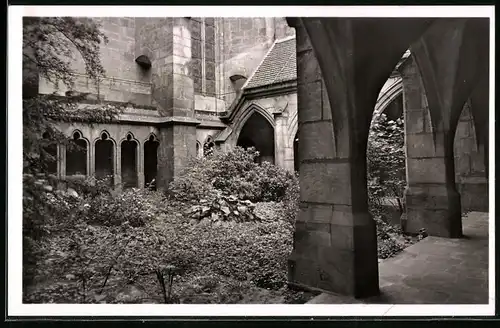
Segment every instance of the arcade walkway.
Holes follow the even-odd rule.
[[[465,237],[461,239],[452,239],[433,237],[429,237],[409,247],[393,258],[387,259],[379,263],[380,288],[380,296],[359,300],[355,300],[348,297],[323,293],[307,303],[325,304],[356,303],[411,304],[488,304],[488,213],[478,212],[470,212],[463,220],[463,230]]]

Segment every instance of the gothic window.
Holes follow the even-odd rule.
[[[192,59],[191,63],[192,75],[194,83],[194,93],[215,96],[215,27],[213,18],[191,18],[190,22],[191,26],[192,50]]]
[[[81,133],[79,131],[75,131],[72,136],[72,138],[68,144],[66,148],[66,175],[68,176],[77,175],[81,175],[83,176],[87,175],[87,153],[88,149],[87,142],[84,138],[83,140]]]
[[[134,188],[138,187],[137,170],[137,142],[133,138],[132,134],[128,133],[125,140],[121,142],[121,169],[122,185],[123,189]]]
[[[150,135],[149,139],[145,142],[144,147],[144,177],[145,187],[150,187],[154,189],[156,185],[157,171],[157,153],[159,145],[159,141],[155,137],[154,135]]]
[[[100,139],[97,140],[95,144],[95,176],[99,179],[108,179],[110,185],[114,185],[114,158],[115,154],[114,149],[114,143],[110,140],[109,136],[106,132],[102,132]]]

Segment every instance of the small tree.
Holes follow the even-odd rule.
[[[48,163],[58,160],[54,157],[54,145],[65,144],[70,148],[78,146],[68,141],[68,137],[57,129],[57,123],[79,121],[100,123],[113,121],[122,107],[101,104],[97,103],[93,108],[78,105],[85,96],[68,93],[66,97],[59,97],[55,94],[43,95],[38,93],[38,84],[41,78],[58,85],[62,82],[69,90],[73,89],[75,76],[71,66],[75,54],[80,54],[84,63],[85,71],[90,80],[98,84],[105,72],[100,59],[100,44],[107,42],[106,36],[99,30],[99,26],[89,18],[52,17],[28,17],[23,20],[23,165],[24,173],[48,175],[49,171]],[[35,179],[27,177],[23,182],[23,279],[25,286],[31,282],[43,244],[43,238],[47,233],[47,227],[52,219],[66,215],[61,206],[49,206],[47,198]]]
[[[114,120],[121,109],[121,107],[101,104],[94,108],[78,106],[80,102],[87,95],[68,92],[66,97],[57,97],[55,93],[48,95],[38,94],[38,84],[41,77],[55,85],[64,84],[69,90],[73,89],[75,76],[71,66],[76,54],[80,54],[84,64],[86,74],[92,82],[98,84],[105,72],[100,59],[100,45],[107,42],[107,38],[99,29],[99,25],[91,19],[87,18],[55,17],[28,17],[23,20],[23,157],[24,169],[26,173],[47,173],[47,162],[54,161],[53,154],[47,150],[51,145],[59,143],[66,144],[70,147],[74,146],[56,127],[58,122],[67,122],[82,121],[98,123],[108,122]],[[47,138],[41,138],[45,134]]]
[[[404,129],[404,122],[402,117],[395,121],[387,119],[386,115],[383,114],[372,123],[372,125],[368,141],[367,157],[368,165],[368,188],[371,204],[376,206],[381,205],[382,199],[395,198],[402,215],[404,211],[403,194],[406,183],[405,170]]]

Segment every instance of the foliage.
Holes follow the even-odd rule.
[[[113,121],[123,107],[109,104],[102,104],[95,106],[83,106],[79,105],[86,95],[75,93],[67,93],[67,97],[58,97],[54,94],[44,95],[38,93],[38,84],[40,77],[57,86],[61,83],[71,90],[74,84],[75,76],[71,66],[78,53],[84,62],[85,71],[90,80],[96,83],[103,77],[105,72],[100,59],[100,44],[107,42],[106,36],[99,30],[99,26],[93,21],[87,18],[55,17],[28,17],[23,20],[23,153],[24,169],[26,173],[48,172],[48,162],[55,161],[54,154],[47,149],[58,143],[65,144],[70,147],[77,147],[55,127],[57,122],[72,122],[79,120],[97,123]],[[47,138],[41,138],[45,133]]]
[[[65,282],[68,287],[53,283],[41,293],[26,293],[27,301],[38,302],[51,300],[55,302],[116,302],[121,290],[128,284],[144,285],[145,298],[158,302],[188,302],[193,299],[191,286],[198,284],[205,286],[210,285],[207,277],[202,285],[198,280],[205,276],[219,277],[215,294],[206,302],[215,302],[222,299],[231,302],[242,301],[243,287],[279,289],[284,287],[286,280],[286,263],[291,250],[293,227],[285,223],[280,214],[282,210],[279,203],[272,203],[267,206],[257,205],[259,215],[267,218],[261,222],[238,223],[234,222],[190,223],[180,214],[179,204],[169,208],[160,192],[131,190],[123,193],[100,195],[92,199],[80,197],[69,205],[64,218],[54,211],[43,215],[59,218],[43,225],[51,237],[44,239],[43,247],[44,252],[37,260],[35,272],[41,281],[48,279]],[[45,192],[45,197],[65,200],[75,198],[62,193]],[[115,215],[111,212],[117,209],[118,203],[122,214]],[[143,220],[144,212],[153,211],[147,219]],[[169,269],[176,271],[169,275],[164,272]]]
[[[378,257],[382,259],[393,256],[403,249],[410,241],[405,237],[400,237],[404,234],[399,227],[396,227],[389,223],[387,218],[390,214],[389,207],[397,206],[401,215],[404,211],[403,193],[406,185],[405,168],[404,133],[403,118],[398,118],[396,121],[388,120],[385,114],[381,114],[379,117],[375,118],[372,124],[368,141],[367,154],[367,168],[369,207],[370,212],[377,225],[378,253]]]
[[[89,18],[51,17],[25,17],[23,21],[23,167],[26,174],[23,184],[23,259],[24,281],[28,284],[35,275],[35,263],[47,250],[45,238],[51,234],[54,225],[60,228],[71,227],[71,218],[77,208],[78,199],[65,193],[45,193],[46,189],[55,188],[58,184],[55,177],[50,176],[50,163],[55,163],[56,145],[63,144],[70,150],[77,146],[58,130],[56,126],[58,122],[90,121],[95,123],[112,122],[123,107],[98,103],[91,107],[78,105],[87,95],[72,92],[75,76],[71,66],[77,55],[79,60],[84,63],[85,73],[97,85],[105,72],[100,59],[100,45],[107,42],[106,36],[99,30],[99,26]],[[57,87],[61,84],[71,91],[64,97],[59,97],[54,94],[44,95],[38,93],[38,83],[43,78]]]
[[[228,152],[218,152],[206,157],[193,159],[187,167],[170,185],[170,193],[174,198],[184,201],[194,201],[198,202],[203,199],[211,201],[218,190],[225,194],[234,195],[243,200],[249,200],[253,202],[268,201],[281,201],[285,196],[286,192],[296,181],[296,177],[291,173],[277,166],[265,162],[260,165],[255,161],[259,153],[252,148],[246,150],[238,147]]]
[[[399,117],[396,121],[388,120],[385,114],[381,114],[372,124],[368,142],[367,156],[368,176],[368,186],[369,200],[372,206],[380,207],[384,201],[395,198],[402,214],[404,210],[403,201],[403,193],[406,185],[405,168],[404,133],[403,119]]]

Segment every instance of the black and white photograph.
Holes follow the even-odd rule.
[[[8,199],[8,315],[168,315],[214,315],[362,316],[366,315],[494,315],[494,277],[494,6],[391,7],[233,7],[76,7],[10,6],[9,10]]]

